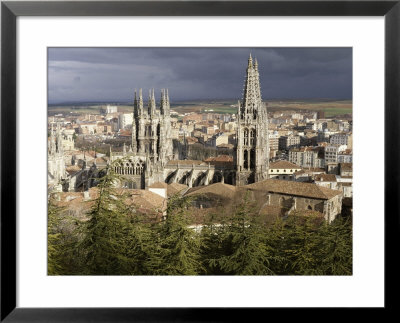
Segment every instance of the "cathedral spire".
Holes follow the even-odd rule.
[[[134,152],[136,153],[137,151],[137,133],[136,120],[136,116],[134,115],[132,123],[132,127],[131,142],[131,146]]]
[[[134,95],[133,110],[133,114],[134,118],[133,119],[138,116],[138,104],[137,95],[137,91],[135,88]]]
[[[57,154],[58,153],[62,154],[63,153],[62,142],[62,135],[60,127],[60,123],[57,123],[56,141]]]
[[[153,89],[149,91],[149,96],[148,111],[149,115],[155,115],[155,111],[156,107],[155,102],[155,98],[154,89]]]
[[[144,110],[143,109],[143,101],[142,90],[140,87],[139,92],[139,97],[137,105],[138,114],[141,115],[143,115]]]
[[[51,124],[50,137],[49,150],[50,148],[50,154],[54,155],[56,151],[56,143],[55,139],[54,132],[53,124]]]
[[[254,64],[250,53],[247,70],[245,81],[243,99],[241,113],[241,119],[249,117],[255,118],[259,114],[261,113],[262,105],[260,87],[259,81],[258,66],[257,59]]]
[[[163,89],[161,91],[161,95],[160,108],[161,114],[167,115],[168,114],[169,116],[169,100],[167,92],[169,90]]]
[[[163,114],[165,113],[165,103],[166,105],[165,90],[163,89],[161,89],[161,93],[160,106],[160,113]]]
[[[248,68],[252,68],[253,66],[252,56],[251,53],[250,53],[248,61]]]
[[[166,89],[165,92],[166,109],[166,114],[169,115],[170,113],[170,103],[168,89]]]
[[[257,59],[253,59],[250,53],[246,72],[246,76],[244,85],[243,100],[238,106],[237,133],[237,141],[235,153],[236,185],[244,185],[256,182],[268,178],[269,156],[268,127],[268,123],[265,106],[262,101],[261,96],[259,76]]]

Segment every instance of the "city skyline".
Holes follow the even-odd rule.
[[[48,48],[48,104],[74,102],[128,102],[133,100],[133,90],[143,88],[145,94],[151,88],[156,88],[156,99],[160,88],[169,88],[173,101],[212,99],[240,99],[243,88],[244,76],[242,62],[251,53],[260,63],[261,90],[264,100],[273,99],[352,99],[352,48],[329,48]]]

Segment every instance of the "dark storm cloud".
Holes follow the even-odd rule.
[[[239,99],[242,94],[243,84],[249,53],[258,58],[263,99],[280,98],[321,98],[352,99],[352,48],[205,48],[49,48],[49,102],[88,101],[131,101],[134,88],[143,88],[145,91],[154,87],[158,93],[161,88],[169,88],[171,100],[204,99]]]

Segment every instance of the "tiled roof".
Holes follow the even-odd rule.
[[[173,184],[168,184],[167,192],[167,196],[169,197],[181,192],[182,191],[187,188],[188,188],[188,186],[184,184],[176,183],[171,183]]]
[[[80,171],[81,169],[82,168],[77,165],[72,165],[74,166],[70,166],[66,168],[66,171],[71,175],[76,173]]]
[[[128,205],[134,204],[141,212],[145,212],[162,211],[166,209],[166,199],[155,193],[146,190],[134,189],[135,190],[127,189],[116,189],[115,192],[119,195],[127,194],[127,200],[124,202]],[[88,203],[84,203],[84,192],[62,192],[56,194],[60,194],[60,201],[56,203],[61,206],[64,206],[69,208],[74,205],[79,206],[83,209],[88,210],[91,205],[91,200],[92,200],[98,197],[99,190],[98,187],[93,187],[89,189],[89,193],[90,199]]]
[[[326,200],[331,198],[342,193],[339,191],[330,189],[314,184],[289,181],[277,180],[272,179],[268,179],[263,181],[243,186],[244,189],[257,190],[263,190],[271,192],[297,196],[307,197]]]
[[[234,198],[237,191],[237,187],[232,185],[221,183],[215,183],[213,184],[204,186],[200,186],[189,189],[185,196],[190,196],[207,194],[208,196],[209,194],[213,195],[228,199],[232,199]]]
[[[168,185],[167,183],[161,182],[156,182],[149,186],[149,188],[163,188],[167,189]]]
[[[150,211],[161,210],[165,210],[166,208],[167,202],[166,204],[166,199],[157,194],[147,190],[133,189],[135,190],[127,190],[130,197],[131,203],[140,208],[143,209]]]
[[[315,181],[328,182],[336,182],[336,175],[332,174],[319,174],[315,176]]]
[[[219,155],[216,157],[210,157],[205,159],[204,161],[207,162],[211,162],[215,161],[220,162],[232,162],[234,158],[228,155]]]
[[[340,166],[341,171],[352,171],[352,163],[341,163]]]
[[[198,160],[172,160],[168,161],[167,165],[178,165],[176,164],[185,165],[195,165],[206,164],[202,161]]]
[[[300,169],[302,168],[293,163],[287,161],[281,160],[279,161],[275,161],[277,162],[270,163],[269,168],[272,169]]]

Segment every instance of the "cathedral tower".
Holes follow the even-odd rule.
[[[257,59],[253,62],[251,55],[249,56],[242,103],[238,101],[237,132],[237,140],[234,160],[236,172],[236,185],[244,185],[260,181],[268,177],[269,160],[268,145],[268,123],[266,106],[262,103]]]

